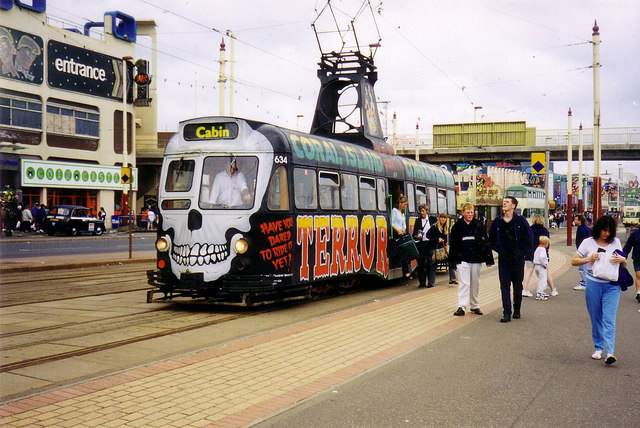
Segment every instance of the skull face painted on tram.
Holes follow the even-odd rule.
[[[229,272],[233,258],[237,255],[236,244],[250,228],[250,216],[258,210],[265,193],[273,160],[273,148],[263,135],[256,132],[249,132],[248,137],[230,142],[216,141],[216,153],[204,149],[199,153],[178,154],[165,164],[165,191],[162,197],[162,228],[172,240],[170,247],[171,270],[179,279],[182,273],[202,273],[204,281],[214,281]],[[230,150],[224,152],[225,146]]]

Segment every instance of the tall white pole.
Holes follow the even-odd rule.
[[[566,215],[567,223],[567,246],[572,246],[573,207],[573,189],[572,182],[573,184],[572,169],[572,113],[571,108],[569,108],[568,115],[568,131],[567,154],[568,163],[567,174],[567,211]]]
[[[578,186],[578,211],[580,214],[584,214],[583,199],[583,138],[582,129],[583,131],[582,123],[580,123],[579,130],[579,163]]]
[[[228,32],[231,42],[230,68],[230,116],[234,116],[234,81],[235,73],[234,75],[235,57],[235,37],[232,33]]]
[[[219,82],[219,92],[220,96],[219,101],[219,115],[224,117],[225,105],[225,85],[226,81],[225,68],[225,44],[223,38],[220,44],[220,57],[219,61],[220,65],[220,70],[218,84]]]
[[[392,144],[395,152],[397,141],[397,119],[396,112],[394,112],[393,115],[392,125],[393,127],[393,133]]]
[[[594,118],[593,141],[594,172],[593,195],[593,213],[594,221],[601,216],[601,171],[600,158],[601,154],[600,141],[600,66],[599,49],[600,41],[599,28],[596,20],[593,27],[592,39],[593,51],[593,77],[594,99]]]
[[[419,160],[420,135],[419,124],[419,118],[418,121],[416,124],[416,137],[415,156],[415,160]]]

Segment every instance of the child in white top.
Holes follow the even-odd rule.
[[[537,292],[536,300],[547,300],[548,296],[545,292],[547,285],[547,268],[549,261],[547,254],[547,247],[549,246],[550,242],[549,238],[545,236],[540,236],[539,245],[535,251],[533,261],[535,271],[538,277]]]

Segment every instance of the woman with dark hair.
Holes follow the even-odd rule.
[[[586,303],[592,325],[592,335],[595,351],[591,357],[597,360],[602,359],[602,352],[606,347],[606,364],[612,364],[617,360],[614,354],[615,343],[616,316],[620,295],[620,285],[610,283],[617,280],[619,265],[626,266],[626,258],[616,252],[616,250],[623,250],[620,241],[616,236],[616,220],[610,216],[603,216],[596,221],[592,230],[592,236],[583,241],[572,261],[572,266],[580,266],[588,263],[585,295]]]

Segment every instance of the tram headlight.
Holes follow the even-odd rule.
[[[170,245],[170,239],[168,236],[164,236],[157,239],[156,244],[156,248],[158,252],[165,252],[169,251]]]
[[[235,242],[234,247],[235,250],[237,254],[244,254],[248,249],[248,243],[246,239],[242,238],[240,238]]]

